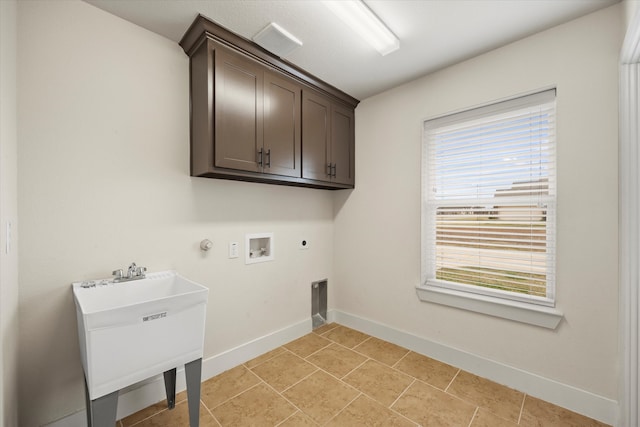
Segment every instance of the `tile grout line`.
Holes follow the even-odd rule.
[[[390,407],[398,401],[398,398],[390,405],[387,406],[376,398],[360,390],[341,380],[340,381],[344,384],[352,388],[358,392],[363,396],[371,400],[377,404],[385,408],[395,414],[408,421],[416,426],[421,426],[419,423],[406,416]],[[406,388],[411,386],[415,382],[420,380],[414,378],[413,382]],[[405,389],[401,395],[407,390]]]
[[[395,414],[409,421],[413,424],[416,425],[420,425],[419,423],[413,420],[407,416],[397,411],[390,406],[386,406],[383,402],[381,402],[376,398],[370,395],[365,392],[363,392],[356,388],[346,383],[343,383],[346,385],[352,388],[358,392],[363,396],[371,400],[377,404],[381,406]],[[392,404],[396,402],[394,400],[394,402]],[[420,380],[415,380],[418,381]]]
[[[339,343],[334,343],[341,346],[348,350],[355,352],[357,354],[366,358],[367,359],[357,366],[342,377],[341,380],[354,371],[359,368],[368,361],[372,361],[394,370],[396,372],[410,377],[415,378],[414,376],[403,371],[395,367],[400,361],[407,357],[412,351],[407,349],[407,353],[403,356],[395,363],[393,365],[389,365],[370,356],[366,354],[359,352],[353,348],[349,348]]]
[[[417,381],[417,378],[411,375],[393,367],[386,364],[370,357],[353,349],[351,349],[339,343],[335,342],[334,343],[348,350],[352,351],[366,358],[365,360],[343,376],[339,378],[332,373],[317,365],[310,361],[306,361],[316,366],[321,371],[331,376],[337,380],[360,393],[375,402],[390,410],[394,413],[414,423],[414,421],[399,413],[392,409],[391,406],[396,403],[398,399],[402,396],[411,385]],[[382,366],[391,369],[397,373],[410,378],[412,380],[392,403],[391,405],[386,405],[375,398],[353,386],[344,380],[349,375],[364,365],[367,361],[372,361],[378,363]],[[408,355],[412,351],[408,350],[406,353],[397,363]],[[425,383],[426,384],[439,390],[439,389],[431,384]]]
[[[364,354],[359,352],[353,348],[348,347],[345,345],[341,343],[334,341],[331,342],[343,348],[356,353],[356,354],[364,356],[368,358],[369,356],[364,355]]]
[[[352,386],[349,386],[355,389],[357,391],[361,393],[366,397],[370,399],[376,403],[387,409],[389,409],[395,412],[391,407],[386,405],[373,396],[361,391],[358,389]]]
[[[368,336],[367,338],[353,347],[352,350],[357,351],[355,349],[373,338],[372,336]]]
[[[343,380],[344,376],[341,378],[330,372],[322,367],[317,365],[312,362],[308,362],[318,369],[317,370],[321,371],[332,377],[338,381],[345,384],[351,386],[349,387],[353,387],[348,384]],[[348,372],[350,373],[354,370],[350,371]],[[358,367],[360,366],[362,365],[358,365]],[[357,369],[357,367],[353,369]],[[344,375],[348,375],[348,373]]]
[[[394,414],[406,420],[415,426],[417,426],[421,427],[421,424],[404,415],[389,407],[388,409]]]
[[[408,350],[405,355],[404,355],[396,362],[391,366],[392,368],[397,369],[396,366],[397,365],[408,356],[411,352],[411,350],[406,349]],[[403,346],[402,348],[404,348]]]
[[[168,408],[165,408],[155,413],[136,422],[130,425],[129,427],[134,427],[139,424],[152,418],[166,411],[168,411]],[[124,424],[121,419],[120,421],[123,426],[124,426]]]
[[[367,340],[374,337],[371,336],[371,335],[364,333],[355,329],[349,328],[345,326],[338,324],[336,324],[337,326],[329,331],[325,332],[325,334],[330,332],[341,327],[348,330],[354,331],[362,335],[366,336],[366,338],[360,342],[359,342],[351,347],[347,347],[347,346],[332,339],[323,335],[320,335],[324,338],[330,340],[335,343],[339,344],[351,350],[358,346]]]
[[[216,408],[225,404],[231,400],[254,388],[256,388],[261,382],[265,382],[262,379],[258,377],[259,381],[259,382],[247,388],[227,399],[221,402],[212,408],[210,408],[205,404],[204,406],[210,411],[214,410]],[[133,427],[135,426],[130,426]]]
[[[312,364],[312,366],[316,369],[303,377],[297,381],[283,389],[281,392],[272,387],[271,385],[265,382],[265,383],[276,391],[276,393],[282,394],[284,393],[293,387],[297,385],[311,376],[320,370],[318,367]]]
[[[359,393],[355,398],[350,401],[341,409],[328,420],[324,423],[322,424],[323,426],[328,424],[329,423],[339,415],[350,405],[361,396],[365,395],[361,392],[359,392]]]
[[[338,377],[332,373],[321,367],[312,362],[308,362],[316,368],[316,371],[308,375],[304,378],[297,382],[301,382],[312,375],[316,372],[321,371],[326,374],[333,378],[341,384],[354,390],[375,401],[379,403],[377,400],[345,381],[344,378],[351,373],[363,365],[369,360],[374,360],[372,359],[368,359],[363,362],[345,374],[342,378]],[[293,387],[293,385],[290,387],[289,388]]]
[[[335,379],[347,385],[342,379],[349,374],[366,362],[368,358],[360,364],[346,374],[342,377],[338,377],[335,375],[312,361],[310,361],[304,358],[302,360],[316,368],[316,370],[285,389],[283,392],[294,386],[300,382],[304,380],[318,371],[321,371],[329,375]],[[341,345],[338,343],[332,342],[332,344]],[[349,385],[349,387],[353,387]],[[307,356],[310,357],[311,355]]]
[[[134,427],[152,418],[170,410],[168,407],[166,407],[156,412],[151,415],[140,420],[134,423],[127,427]],[[123,419],[117,420],[121,427],[124,427],[124,424]],[[179,401],[175,402],[176,405],[180,404],[183,402],[187,401],[187,399],[184,399]],[[152,406],[162,402],[166,402],[166,399],[163,399],[150,406]],[[203,406],[208,409],[206,405]],[[204,404],[204,402],[200,401]]]
[[[350,388],[358,392],[363,394],[368,397],[370,397],[365,393],[359,390],[359,389],[343,380],[343,379],[339,378],[330,372],[327,371],[320,367],[318,367],[318,370],[330,376],[341,383],[341,384]],[[371,398],[374,400],[376,399]]]
[[[307,378],[314,373],[320,368],[312,363],[308,361],[304,358],[299,356],[290,350],[283,346],[284,352],[287,352],[303,361],[303,362],[308,364],[317,369],[284,389],[283,392],[287,390],[302,381]],[[251,369],[247,368],[247,369],[261,381],[270,386],[276,393],[280,393],[276,389],[272,387],[261,377]],[[260,366],[259,364],[255,367]],[[278,355],[279,356],[282,354]]]
[[[401,346],[396,346],[405,350],[407,352],[397,361],[393,364],[389,365],[370,356],[357,350],[357,348],[366,342],[377,337],[366,334],[357,330],[353,329],[355,331],[367,336],[363,341],[359,343],[352,347],[348,347],[345,345],[322,335],[318,335],[320,336],[332,342],[332,343],[342,347],[347,350],[353,351],[357,354],[369,359],[373,360],[391,368],[396,369],[394,366],[407,356],[412,351]],[[347,328],[341,325],[336,323],[336,328],[341,326]],[[381,341],[385,341],[378,338]],[[324,333],[331,332],[328,331]],[[319,351],[323,349],[317,350]],[[312,355],[306,356],[308,357]]]
[[[407,391],[417,380],[415,377],[412,377],[413,380],[412,381],[398,396],[398,397],[388,406],[390,410],[391,408]]]
[[[448,393],[448,390],[449,388],[457,377],[458,375],[461,371],[461,369],[458,369],[458,370],[447,386],[443,391],[446,393]]]
[[[524,408],[525,401],[527,397],[527,395],[525,392],[523,398],[519,415],[517,422],[518,425],[520,425]]]
[[[289,351],[284,346],[280,346],[270,351],[272,352],[278,349],[282,349],[283,351],[274,355],[252,367],[247,366],[247,362],[248,363],[257,358],[262,356],[257,356],[256,358],[250,359],[250,360],[239,365],[237,366],[243,366],[248,369],[250,370],[267,362],[277,357],[285,351]]]
[[[319,334],[316,334],[330,342],[327,345],[304,357],[297,354],[292,350],[286,347],[286,344],[282,346],[283,350],[296,356],[315,367],[316,367],[316,370],[285,389],[281,392],[279,392],[259,377],[261,381],[274,390],[279,395],[293,406],[298,411],[307,416],[305,412],[283,395],[288,390],[317,372],[321,371],[332,377],[344,385],[359,393],[358,395],[327,422],[334,418],[360,396],[365,396],[375,402],[382,404],[374,398],[345,382],[343,379],[347,376],[370,360],[378,361],[365,354],[358,352],[355,348],[361,345],[374,337],[368,336],[361,342],[351,348],[341,343]],[[363,357],[364,357],[364,361],[340,378],[329,372],[307,359],[318,352],[331,346],[332,344],[336,345]],[[397,362],[390,366],[382,362],[378,362],[382,365],[390,368],[397,372],[410,377],[412,381],[407,388],[415,382],[415,378],[403,372],[393,368],[396,364],[410,353],[410,350],[406,349],[405,353]],[[403,418],[413,422],[413,421],[398,413],[387,406],[386,408],[392,411],[392,413],[397,414]],[[287,419],[295,415],[294,411]],[[337,328],[337,327],[325,332],[326,333]],[[276,357],[283,353],[278,354],[273,357]],[[382,407],[386,407],[383,403]],[[282,424],[285,420],[278,424]],[[256,376],[258,375],[252,371]]]
[[[300,408],[290,400],[283,394],[284,392],[305,379],[314,373],[311,373],[307,376],[291,386],[281,392],[277,391],[274,387],[262,380],[261,381],[269,388],[293,407],[295,410],[291,415],[284,420],[282,422],[291,417],[298,411],[300,412],[312,420],[316,425],[317,423]],[[313,372],[317,372],[317,370]]]
[[[336,323],[335,322],[335,326],[332,328],[326,331],[321,334],[317,334],[320,336],[326,339],[330,339],[329,338],[325,336],[327,334],[333,331],[339,327],[340,326],[342,326]]]
[[[348,372],[340,378],[337,378],[341,381],[356,370],[363,366],[366,363],[370,360],[374,360],[367,357],[365,360]]]
[[[306,362],[306,360],[284,346],[279,346],[283,351],[251,368],[246,366],[246,362],[239,365],[243,367],[255,377],[258,381],[257,383],[249,387],[221,402],[213,408],[209,408],[201,398],[201,402],[205,408],[219,425],[222,426],[222,425],[212,412],[212,410],[236,398],[246,392],[255,388],[261,384],[263,384],[274,391],[278,395],[287,401],[295,410],[287,419],[293,416],[298,411],[306,415],[301,409],[288,399],[284,395],[269,384],[253,371],[253,368],[255,368],[287,352],[297,357]],[[317,372],[319,368],[309,362],[307,362],[316,368],[315,370],[295,383],[283,390],[283,393],[285,391]],[[129,427],[133,427],[167,410],[166,408],[144,419],[137,422]]]
[[[475,409],[470,421],[468,425],[468,427],[472,427],[470,426],[472,425],[476,415],[478,412],[480,408],[479,406],[476,406],[476,409]]]
[[[361,344],[359,344],[353,348],[347,348],[345,345],[344,347],[358,354],[373,360],[384,365],[392,368],[395,369],[394,366],[407,356],[411,351],[412,350],[406,349],[407,351],[405,355],[404,355],[397,361],[391,365],[389,365],[386,363],[382,361],[376,359],[367,354],[361,352],[355,349]],[[400,347],[403,348],[405,347]]]
[[[385,407],[385,405],[372,396],[360,390],[356,387],[350,384],[342,379],[337,377],[330,372],[327,371],[320,367],[317,367],[317,371],[321,371],[326,374],[330,376],[342,384],[342,385],[354,390],[355,392],[359,393],[364,396]]]
[[[340,326],[339,324],[335,322],[333,322],[323,325],[324,326],[334,325],[333,327],[321,333],[318,333],[314,331],[316,330],[312,330],[312,333],[314,333],[318,335],[318,336],[322,336],[322,335],[327,333],[339,326]],[[319,329],[320,327],[316,328]]]
[[[294,412],[283,420],[277,423],[274,427],[276,427],[280,426],[288,420],[295,416],[298,412],[299,412],[303,414],[305,413],[302,411],[294,405],[294,406],[296,409]],[[317,425],[314,420],[310,420],[313,422]]]
[[[304,414],[304,412],[300,408],[288,399],[282,393],[278,391],[272,386],[262,379],[262,378],[258,377],[260,381],[259,383],[250,388],[244,391],[247,391],[261,384],[263,384],[270,389],[279,396],[286,400],[287,403],[294,407],[295,411],[284,420],[282,422],[294,415],[298,410]],[[243,393],[239,393],[239,394],[234,397],[236,397]],[[288,390],[288,388],[284,390],[283,391]],[[228,399],[227,401],[228,401],[232,399]],[[253,374],[256,375],[257,377],[257,374]],[[311,375],[313,374],[308,374]]]
[[[304,357],[301,358],[304,360],[305,360],[309,357],[310,357],[327,348],[334,344],[331,340],[328,344],[321,348],[315,351]],[[298,355],[298,357],[302,357],[300,356]]]
[[[205,407],[205,409],[216,422],[219,427],[222,427],[222,424],[207,406],[203,400],[201,398],[200,400],[201,404]]]
[[[327,337],[322,338],[329,340],[329,344],[304,358],[298,355],[283,345],[282,348],[286,351],[308,363],[316,368],[314,371],[302,378],[300,380],[286,388],[280,392],[278,391],[252,371],[253,374],[257,376],[261,381],[290,404],[298,411],[299,411],[306,416],[309,417],[305,412],[292,402],[283,394],[290,389],[308,378],[312,375],[319,371],[321,371],[333,378],[342,384],[352,389],[359,394],[342,409],[341,412],[356,399],[363,394],[361,391],[341,379],[360,367],[370,359],[369,357],[360,353],[356,352],[352,349]],[[341,378],[339,378],[310,361],[307,360],[307,358],[323,349],[328,348],[331,344],[335,344],[365,357],[365,360]],[[377,402],[378,401],[368,396],[368,397]],[[286,418],[292,417],[295,413]],[[310,419],[317,424],[312,418]],[[370,336],[362,342],[370,338]],[[328,422],[338,414],[331,418]],[[287,420],[285,419],[279,424]],[[330,330],[336,329],[334,328]]]
[[[413,380],[399,395],[388,407],[391,412],[410,422],[416,426],[421,427],[420,423],[416,422],[410,418],[392,408],[403,395],[407,392],[409,388],[419,380],[414,376],[403,372],[406,375],[410,376]],[[407,355],[411,353],[411,350],[408,350],[406,354],[397,361],[391,368],[401,373],[402,371],[394,367],[401,361],[408,356]]]

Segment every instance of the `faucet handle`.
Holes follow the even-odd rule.
[[[119,270],[114,270],[112,273],[113,276],[115,276],[114,279],[116,280],[120,280],[123,276],[123,270],[121,269],[117,269]]]
[[[134,262],[133,261],[129,267],[128,266],[127,273],[127,278],[130,278],[135,276],[136,272],[136,263]]]
[[[146,274],[147,268],[145,267],[137,267],[136,271],[136,275],[142,278],[144,278]]]

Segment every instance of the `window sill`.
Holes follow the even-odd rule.
[[[563,313],[554,308],[503,299],[488,296],[475,294],[436,287],[420,285],[416,287],[417,294],[420,300],[454,307],[529,324],[551,329],[555,329],[563,317]]]

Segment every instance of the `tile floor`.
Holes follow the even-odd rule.
[[[395,345],[334,323],[322,326],[311,333],[204,382],[201,389],[200,427],[254,426],[281,427],[330,426],[447,426],[480,427],[533,426],[547,427],[564,426],[586,427],[606,425],[601,423]],[[175,410],[167,410],[165,400],[117,422],[117,427],[188,426],[186,392],[178,393]]]

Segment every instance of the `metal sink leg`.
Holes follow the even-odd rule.
[[[185,372],[187,387],[188,406],[189,412],[190,427],[199,427],[199,411],[200,403],[201,381],[201,375],[202,359],[200,358],[186,364],[185,365]]]
[[[116,420],[117,407],[118,399],[118,391],[116,391],[96,399],[90,400],[88,388],[85,377],[85,395],[86,401],[87,421],[88,427],[114,427]]]
[[[175,409],[176,385],[176,374],[177,368],[172,369],[164,372],[164,378],[165,388],[167,400],[168,409]]]
[[[85,395],[88,427],[113,427],[116,422],[118,398],[118,391],[116,391],[91,401],[85,376]],[[201,386],[201,373],[202,359],[200,358],[185,364],[185,372],[187,387],[188,406],[190,427],[199,427],[199,417]],[[175,368],[164,372],[164,378],[166,395],[169,409],[175,408],[176,384],[176,375],[177,369]]]

